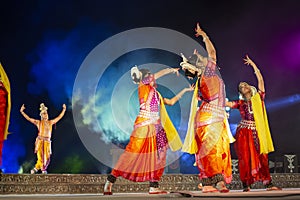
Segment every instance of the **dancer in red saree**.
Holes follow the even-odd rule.
[[[185,92],[193,90],[193,87],[182,89],[177,95],[171,99],[163,98],[156,89],[156,79],[170,73],[178,73],[178,69],[168,68],[160,71],[152,75],[148,69],[138,69],[136,66],[131,69],[132,80],[138,85],[138,93],[140,106],[140,110],[134,124],[134,129],[130,136],[130,140],[125,150],[114,167],[110,175],[108,175],[104,188],[104,195],[112,195],[112,186],[116,179],[120,176],[131,181],[138,182],[150,181],[149,194],[161,194],[166,192],[158,188],[158,183],[163,173],[166,163],[166,153],[169,146],[172,151],[176,151],[180,149],[182,145],[181,140],[175,128],[169,118],[165,108],[165,104],[172,105],[178,101]]]
[[[4,140],[6,140],[8,135],[8,131],[10,115],[11,107],[11,101],[10,84],[9,80],[0,62],[0,167],[2,164],[2,153]]]
[[[242,120],[240,122],[237,128],[235,137],[236,141],[234,145],[238,158],[239,175],[244,187],[243,191],[246,192],[250,191],[250,185],[261,180],[268,190],[280,190],[280,188],[275,186],[272,184],[269,170],[268,157],[268,153],[274,151],[273,144],[269,128],[268,120],[264,102],[265,94],[265,89],[263,77],[255,63],[247,56],[244,60],[246,64],[252,66],[258,81],[258,90],[254,87],[245,82],[241,82],[238,87],[241,99],[234,101],[226,102],[226,106],[232,108],[239,109]]]

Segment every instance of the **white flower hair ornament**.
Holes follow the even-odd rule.
[[[198,74],[201,74],[202,70],[189,63],[187,58],[185,57],[183,53],[181,53],[181,56],[183,60],[180,64],[180,66],[181,66],[183,70],[194,71],[194,72],[198,72]]]
[[[138,84],[141,78],[141,74],[136,64],[135,66],[131,68],[131,75],[132,79],[135,84]]]

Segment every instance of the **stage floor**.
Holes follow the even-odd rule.
[[[48,200],[58,200],[62,199],[73,200],[78,200],[82,199],[85,200],[108,199],[112,200],[116,199],[120,200],[126,199],[130,200],[131,199],[183,199],[187,198],[216,200],[225,199],[236,199],[234,200],[243,199],[249,199],[262,200],[266,199],[279,200],[300,200],[300,188],[288,188],[281,191],[266,191],[263,189],[253,189],[249,192],[245,193],[240,190],[232,190],[228,193],[209,193],[204,194],[199,191],[190,191],[189,193],[194,196],[183,196],[178,193],[173,193],[161,195],[150,195],[146,193],[116,193],[110,196],[104,196],[101,194],[38,194],[4,195],[0,195],[0,199],[11,200],[35,200],[39,199]]]

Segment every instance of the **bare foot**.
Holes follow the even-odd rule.
[[[149,192],[149,194],[167,194],[168,192],[164,190],[160,190],[159,188],[150,187]]]
[[[218,192],[218,191],[215,187],[211,186],[203,186],[202,188],[202,192],[205,193],[209,193]]]
[[[271,191],[282,190],[282,188],[275,186],[270,187],[266,188],[267,191]]]
[[[112,195],[112,185],[114,184],[108,181],[107,180],[104,186],[104,190],[103,195]]]
[[[229,191],[229,190],[225,185],[224,181],[219,181],[216,185],[216,189],[221,193],[228,193]]]
[[[198,189],[202,190],[203,186],[202,183],[199,183],[198,185]]]

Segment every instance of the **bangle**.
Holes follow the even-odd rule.
[[[261,71],[259,70],[255,70],[254,74],[258,73],[259,72]]]
[[[204,43],[206,39],[209,39],[207,36],[205,37],[203,37],[203,41]]]

